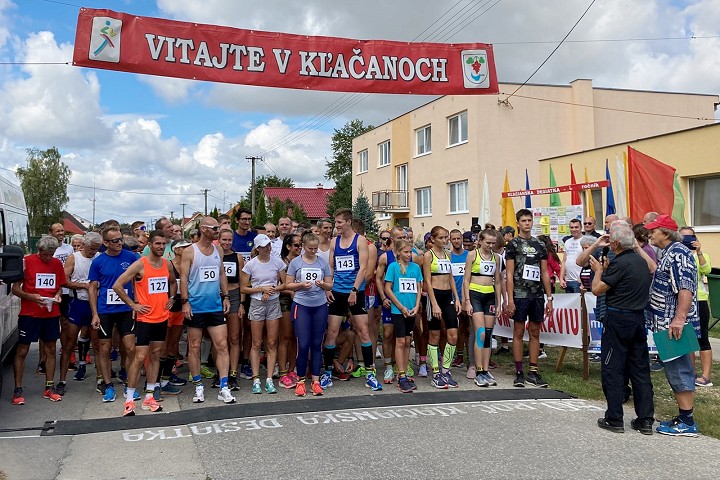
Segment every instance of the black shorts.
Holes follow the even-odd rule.
[[[152,342],[164,342],[167,334],[167,321],[157,323],[143,322],[138,321],[135,325],[136,346],[147,346]]]
[[[68,314],[69,304],[72,298],[70,294],[62,294],[61,297],[61,301],[59,305],[60,313],[62,317],[68,318]]]
[[[544,298],[515,298],[514,301],[516,308],[513,318],[514,321],[520,321],[524,322],[527,320],[534,323],[542,323],[544,320]]]
[[[100,328],[98,331],[98,338],[103,341],[112,338],[113,329],[116,325],[120,333],[121,337],[132,334],[134,335],[135,324],[135,320],[132,315],[132,311],[104,314],[99,314],[100,322]]]
[[[60,333],[59,317],[40,318],[22,315],[18,319],[18,325],[19,333],[18,344],[24,345],[28,345],[41,339],[46,342],[53,342],[59,339]]]
[[[190,328],[198,328],[200,329],[226,325],[226,320],[222,311],[217,312],[212,312],[194,313],[190,319],[184,319],[184,325]]]
[[[394,334],[395,338],[400,338],[410,336],[412,335],[413,330],[415,323],[415,317],[406,317],[401,314],[391,314],[392,320],[394,327]]]
[[[335,316],[346,317],[349,313],[354,316],[359,315],[367,315],[366,307],[365,294],[364,290],[362,290],[357,292],[356,297],[357,300],[355,305],[350,306],[348,302],[350,293],[343,293],[332,291],[334,301],[329,304],[328,316]]]
[[[444,321],[446,329],[458,328],[458,319],[452,292],[451,290],[441,290],[433,289],[436,301],[441,309],[442,319]],[[428,299],[427,309],[428,307],[429,325],[429,330],[441,330],[441,319],[432,316],[432,308],[431,303]]]
[[[482,312],[485,316],[494,316],[496,311],[496,296],[495,292],[489,293],[484,293],[470,290],[470,300],[474,314]]]

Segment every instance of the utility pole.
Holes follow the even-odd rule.
[[[254,218],[255,212],[255,202],[256,204],[255,197],[255,162],[258,160],[262,161],[264,157],[248,156],[247,155],[246,159],[251,161],[251,172],[252,177],[251,182],[251,212]]]
[[[200,191],[202,191],[204,195],[204,214],[207,215],[207,204],[208,192],[212,190],[206,189],[204,189]]]
[[[182,209],[182,213],[181,226],[185,227],[184,226],[185,220],[185,206],[188,204],[184,203],[181,203]]]
[[[96,204],[95,191],[95,180],[93,180],[93,197],[92,201],[93,205],[92,219],[92,223],[93,229],[95,226],[95,208]]]

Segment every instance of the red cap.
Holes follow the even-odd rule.
[[[676,222],[672,218],[670,215],[660,215],[653,221],[643,226],[648,230],[651,230],[657,228],[663,228],[675,231],[679,230]]]

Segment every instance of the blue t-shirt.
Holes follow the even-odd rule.
[[[235,252],[240,253],[243,257],[246,263],[251,259],[250,254],[254,246],[254,240],[257,235],[254,231],[249,231],[244,235],[238,235],[237,231],[233,231],[233,240],[231,250]]]
[[[465,249],[463,253],[458,255],[450,251],[452,272],[453,276],[456,286],[458,296],[462,302],[462,290],[464,277],[465,265],[467,257],[469,252]]]
[[[91,263],[88,275],[88,281],[97,281],[99,285],[97,304],[97,308],[98,314],[104,314],[124,312],[132,309],[122,301],[112,289],[112,287],[118,278],[128,269],[130,265],[136,261],[136,255],[132,251],[122,249],[118,255],[114,256],[103,253],[96,257]],[[131,280],[123,286],[130,299],[134,299],[133,283]]]
[[[409,262],[405,274],[401,273],[399,262],[393,262],[388,268],[385,278],[385,282],[391,282],[393,293],[400,303],[408,309],[414,308],[417,300],[417,295],[420,290],[420,283],[423,279],[422,273],[419,266],[413,262]],[[393,302],[391,308],[391,313],[396,314],[402,314]]]
[[[289,279],[294,279],[293,282],[312,282],[313,286],[309,290],[304,288],[296,291],[294,297],[294,302],[307,307],[317,307],[327,303],[327,298],[324,290],[320,287],[315,285],[315,281],[322,280],[327,277],[332,277],[332,272],[326,260],[318,256],[313,264],[309,264],[303,260],[302,256],[298,256],[293,259],[288,266],[287,275]]]

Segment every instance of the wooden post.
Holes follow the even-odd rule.
[[[560,372],[568,347],[562,347],[562,348],[556,364],[556,372]]]

